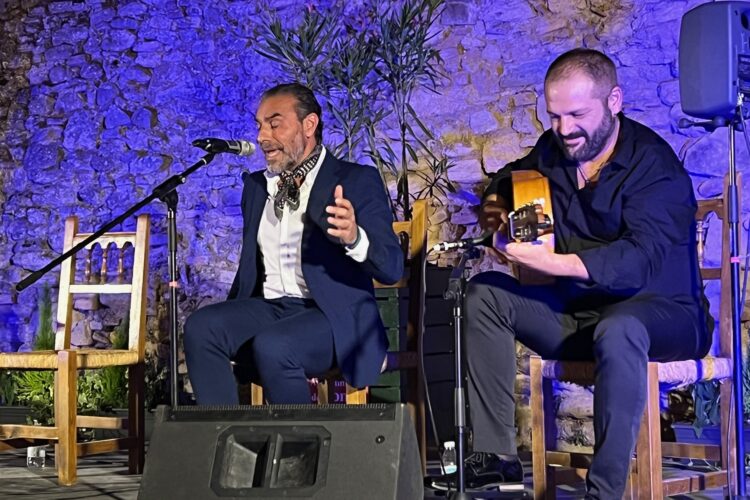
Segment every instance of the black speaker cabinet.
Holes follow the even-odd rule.
[[[394,499],[422,500],[423,496],[423,478],[414,429],[404,405],[384,405],[332,406],[287,405],[224,407],[159,407],[150,443],[138,498],[142,500],[187,499],[201,500],[242,498],[265,499],[295,498],[335,500]]]
[[[684,14],[681,24],[679,44],[679,81],[682,110],[687,114],[704,119],[723,118],[728,119],[733,118],[739,92],[750,93],[750,49],[748,45],[750,33],[750,3],[738,1],[723,1],[702,4]]]

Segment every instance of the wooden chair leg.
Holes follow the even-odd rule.
[[[530,402],[532,433],[532,476],[534,495],[535,500],[550,499],[555,497],[554,471],[547,466],[546,454],[549,436],[547,436],[545,408],[544,380],[542,376],[542,359],[538,356],[530,356]]]
[[[145,460],[145,365],[141,362],[128,368],[128,384],[129,406],[128,417],[129,457],[128,461],[130,474],[142,474]]]
[[[56,457],[58,470],[58,476],[60,484],[67,486],[75,484],[77,480],[76,414],[77,406],[77,359],[75,351],[63,350],[58,353],[58,369],[56,373],[56,391],[54,397],[56,426],[58,430],[58,444]]]
[[[643,416],[636,446],[636,461],[638,498],[657,500],[663,500],[662,460],[660,426],[658,371],[658,363],[649,362],[648,366],[646,407]]]
[[[253,383],[251,386],[251,405],[263,405],[264,403],[263,389],[262,386]]]
[[[346,387],[346,404],[350,404],[357,405],[367,404],[367,396],[368,388],[360,389],[350,386],[347,382]]]
[[[628,475],[626,487],[625,491],[623,495],[623,500],[637,500],[638,498],[637,475],[632,473]]]
[[[720,419],[721,441],[721,466],[729,471],[729,482],[725,491],[729,495],[738,493],[735,490],[737,469],[736,466],[736,436],[733,413],[731,410],[732,393],[733,389],[731,379],[722,382],[720,389]]]

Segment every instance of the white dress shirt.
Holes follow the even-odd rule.
[[[300,187],[300,202],[297,210],[290,210],[289,205],[285,203],[281,220],[277,218],[274,209],[274,198],[278,190],[279,175],[266,170],[264,174],[266,178],[268,195],[259,226],[257,241],[262,254],[265,271],[263,290],[263,296],[268,299],[286,297],[312,298],[302,272],[301,242],[309,197],[318,173],[327,153],[326,149],[322,148],[321,154],[315,166],[306,176]],[[360,227],[360,239],[353,248],[344,247],[345,253],[359,263],[366,260],[369,241],[364,230]]]

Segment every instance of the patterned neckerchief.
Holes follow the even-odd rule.
[[[300,202],[300,188],[306,176],[315,166],[319,159],[322,152],[322,145],[317,145],[310,155],[299,165],[290,171],[284,171],[280,173],[280,177],[278,183],[278,190],[274,198],[274,212],[278,219],[282,220],[284,205],[288,204],[291,211],[298,209]]]

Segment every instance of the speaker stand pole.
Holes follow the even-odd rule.
[[[738,120],[742,121],[743,93],[738,94],[736,116],[729,125],[729,164],[728,213],[730,232],[730,261],[732,322],[733,376],[732,382],[734,411],[734,426],[736,446],[735,455],[736,461],[735,498],[747,499],[745,469],[744,418],[743,383],[743,372],[741,318],[740,268],[739,195],[735,156],[735,132]]]
[[[464,462],[466,425],[466,402],[463,383],[462,335],[463,305],[466,279],[465,274],[466,265],[469,260],[478,257],[478,251],[477,247],[472,247],[463,252],[458,265],[453,270],[449,279],[449,283],[444,295],[445,300],[453,300],[454,347],[455,359],[454,418],[456,433],[457,490],[449,497],[453,500],[463,500],[472,498],[465,490],[465,466]]]

